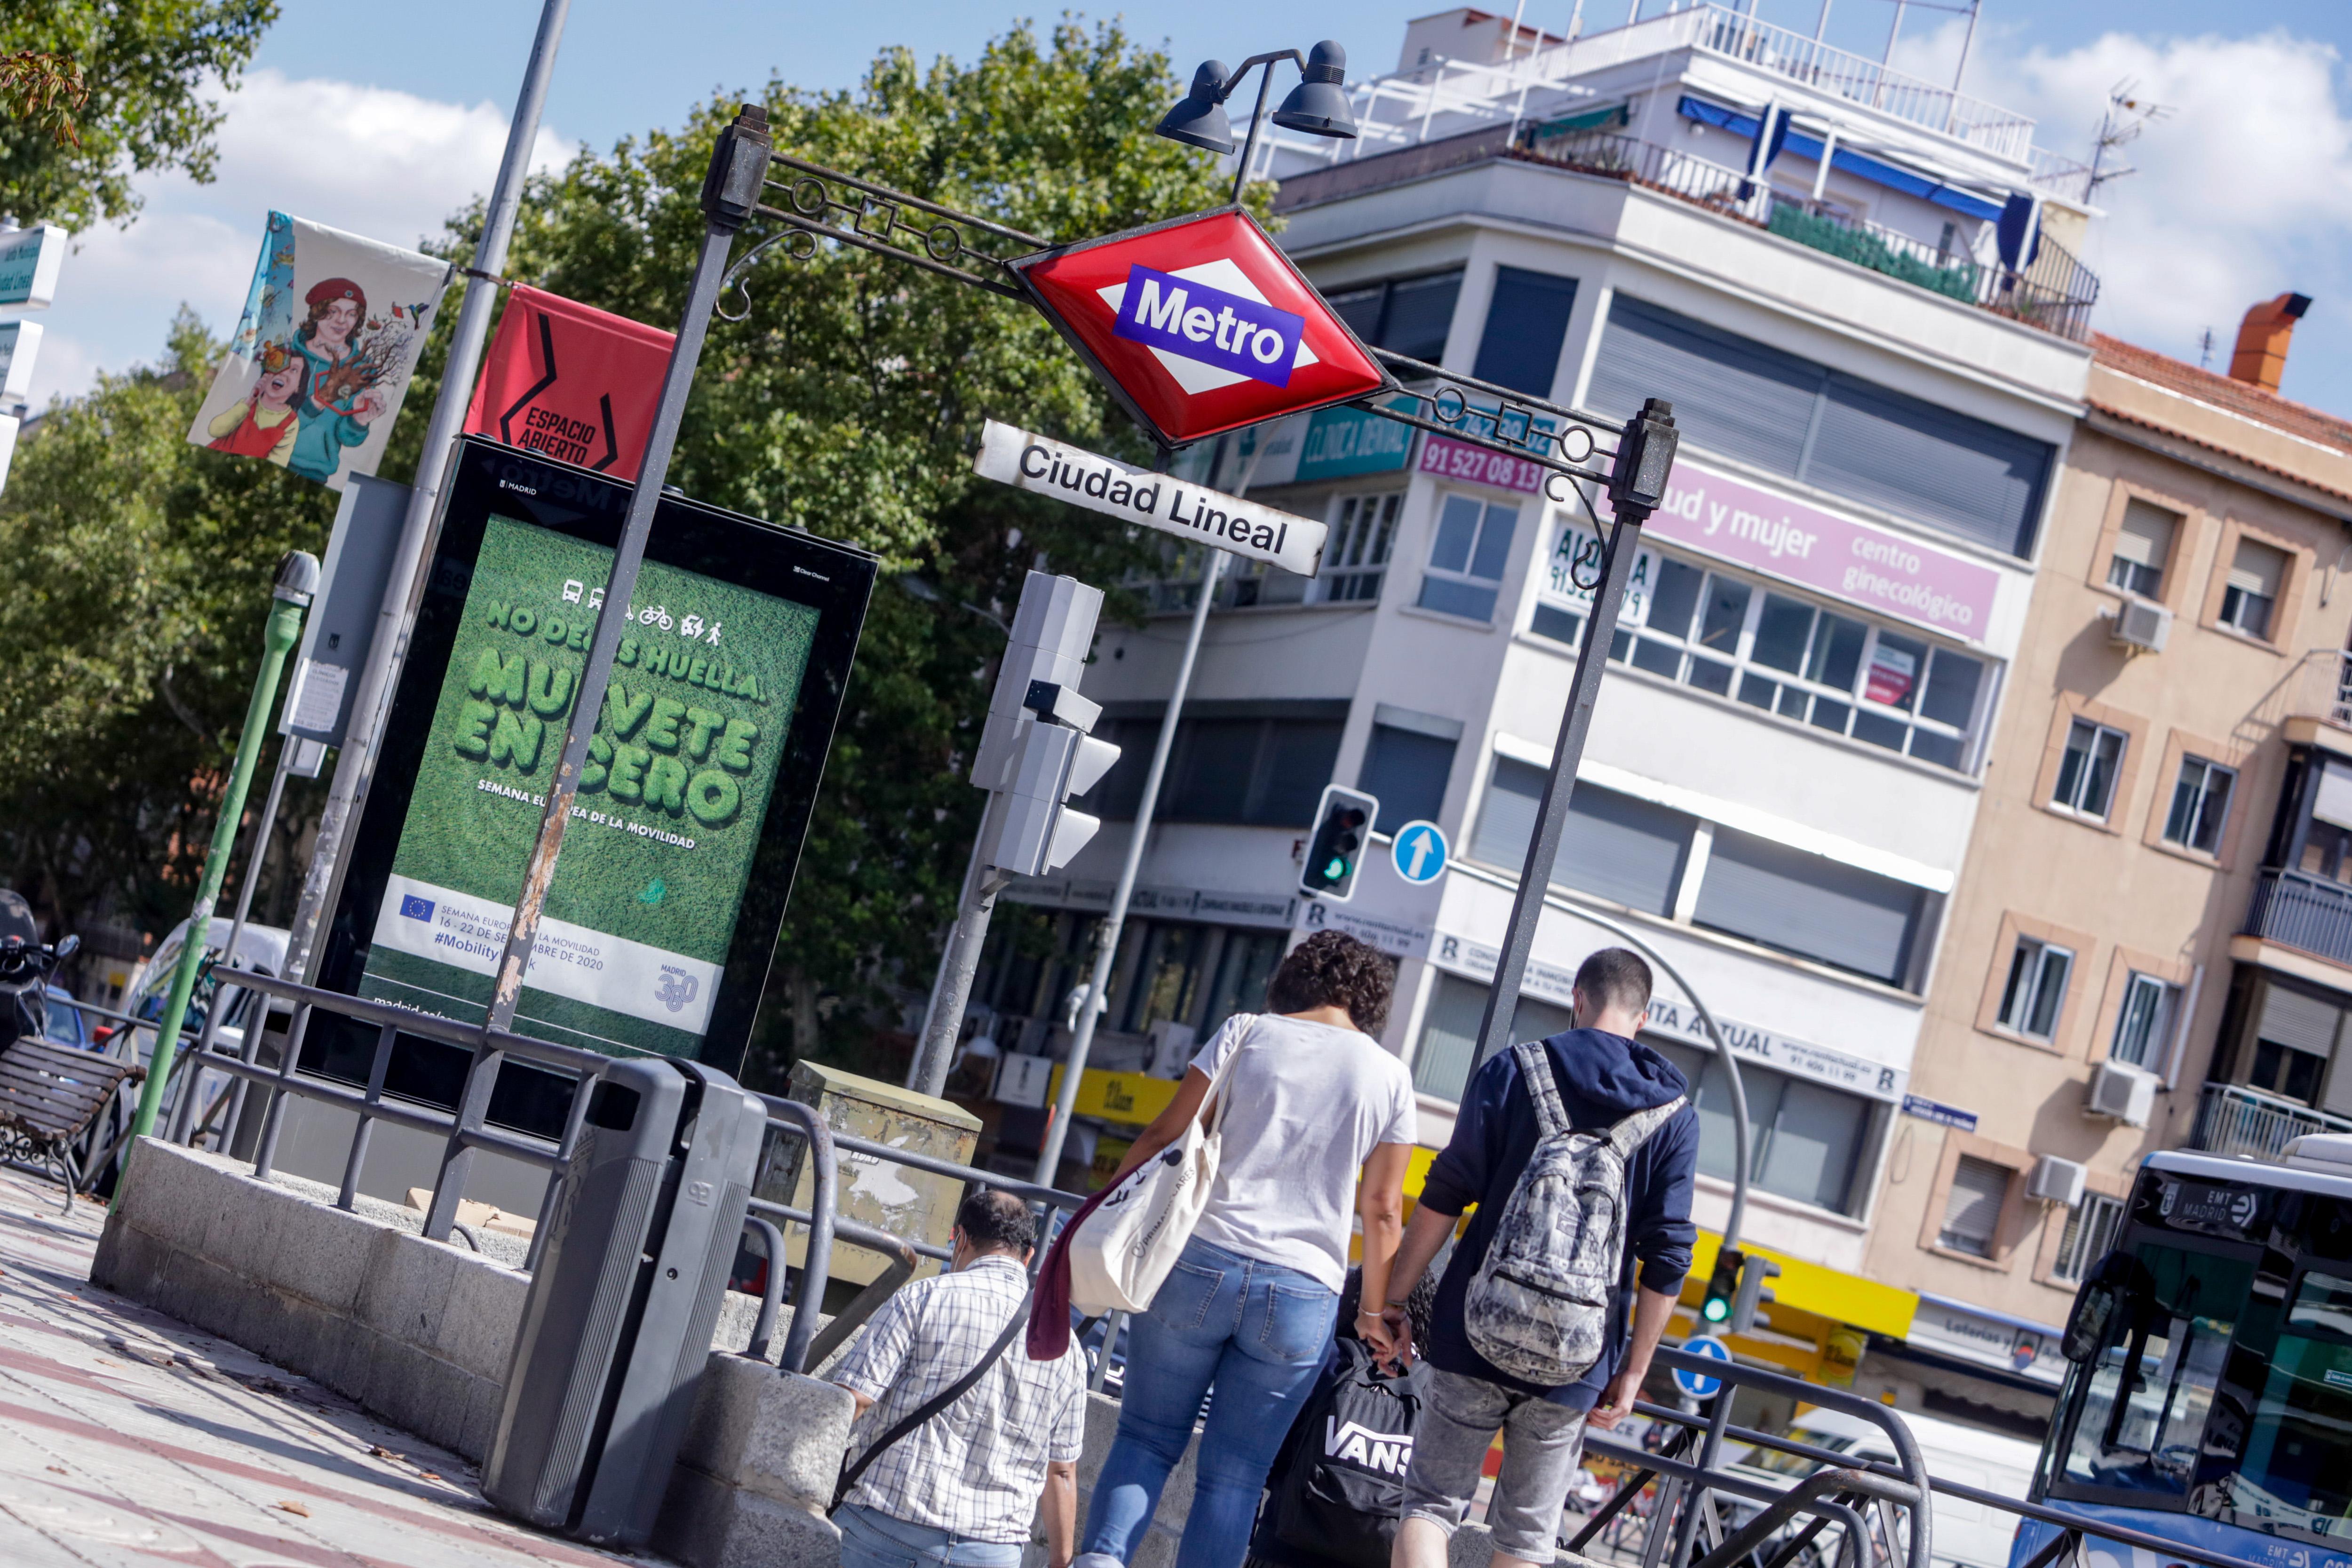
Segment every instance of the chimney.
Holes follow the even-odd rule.
[[[2274,393],[2279,391],[2294,324],[2305,316],[2311,303],[2311,297],[2297,293],[2285,293],[2249,309],[2242,323],[2229,371],[2230,377]]]

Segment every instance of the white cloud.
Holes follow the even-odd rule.
[[[119,371],[160,354],[170,317],[184,300],[218,332],[232,327],[253,269],[266,213],[274,208],[391,243],[411,246],[440,233],[446,220],[489,189],[505,146],[508,111],[488,102],[467,106],[324,79],[295,79],[265,68],[251,72],[226,100],[215,184],[200,186],[179,175],[148,183],[145,211],[129,228],[99,227],[82,236],[65,267],[34,384],[34,404],[84,390],[98,369]],[[532,167],[543,169],[570,158],[575,146],[542,126],[533,149]]]
[[[2332,47],[2275,29],[2247,37],[2147,37],[2111,33],[2071,51],[2011,51],[2009,38],[1996,35],[1970,66],[1969,91],[2038,117],[2041,146],[2086,160],[2109,92],[2120,84],[2168,110],[2111,157],[2138,172],[2104,184],[2096,199],[2106,213],[2084,259],[2104,279],[2097,325],[2112,333],[2196,362],[2200,331],[2212,330],[2221,368],[2247,307],[2292,289],[2323,301],[2298,333],[2285,391],[2325,406],[2352,412],[2352,380],[2335,344],[2351,343],[2352,285],[2352,115],[2339,92],[2339,58]]]

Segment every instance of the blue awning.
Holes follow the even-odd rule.
[[[1832,154],[1832,166],[1879,184],[1982,220],[1997,220],[2004,210],[2001,205],[1868,154],[1841,147]],[[1760,119],[1686,94],[1679,100],[1678,111],[1682,116],[1754,141],[1760,130]],[[1792,130],[1786,138],[1785,152],[1819,163],[1822,151],[1822,139]]]

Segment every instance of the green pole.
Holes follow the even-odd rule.
[[[292,551],[280,562],[264,637],[264,651],[226,789],[224,795],[167,1004],[156,1027],[155,1044],[131,1130],[132,1138],[152,1134],[177,1056],[177,1041],[206,951],[209,923],[236,837],[244,804],[274,706],[285,658],[297,642],[304,612],[318,586],[319,562],[307,552]]]

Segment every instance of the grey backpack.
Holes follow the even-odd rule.
[[[1570,1125],[1545,1045],[1532,1041],[1515,1047],[1521,1079],[1535,1103],[1540,1138],[1508,1201],[1482,1262],[1465,1293],[1465,1328],[1471,1345],[1497,1370],[1528,1383],[1555,1388],[1580,1378],[1602,1355],[1611,1303],[1620,1287],[1625,1242],[1626,1169],[1631,1152],[1685,1106],[1683,1097],[1627,1117],[1605,1131],[1578,1131]]]

